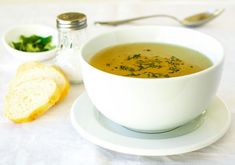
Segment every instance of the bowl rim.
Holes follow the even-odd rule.
[[[158,25],[145,25],[141,26],[129,26],[121,27],[104,32],[101,33],[92,37],[88,40],[82,44],[80,51],[81,51],[80,57],[81,61],[85,64],[90,68],[96,71],[96,72],[104,74],[115,77],[116,78],[120,78],[129,80],[150,81],[162,80],[167,81],[165,80],[180,79],[185,79],[195,77],[206,74],[206,73],[210,72],[221,65],[223,65],[223,63],[225,59],[225,55],[224,48],[220,42],[215,38],[210,35],[194,30],[181,27],[177,27]],[[222,57],[218,60],[218,62],[212,64],[212,66],[198,72],[181,76],[165,78],[144,78],[136,77],[124,76],[106,72],[95,67],[89,64],[85,59],[82,53],[87,44],[99,37],[106,36],[104,35],[111,34],[117,32],[133,29],[142,29],[147,28],[159,28],[176,29],[183,30],[195,33],[197,33],[201,35],[203,35],[213,40],[220,45]]]

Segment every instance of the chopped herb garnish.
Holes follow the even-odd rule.
[[[134,71],[136,70],[134,68],[122,65],[119,67],[120,69],[121,70]]]
[[[27,37],[23,35],[21,35],[18,42],[11,42],[10,45],[11,46],[16,49],[21,51],[30,52],[41,52],[50,50],[55,48],[55,46],[53,46],[51,42],[52,42],[52,36],[44,37],[36,35],[34,35]]]
[[[117,75],[123,76],[127,76],[135,78],[166,78],[177,77],[192,74],[203,70],[212,65],[211,61],[203,56],[203,54],[201,59],[201,54],[196,52],[193,50],[175,45],[168,44],[162,43],[141,43],[133,43],[113,46],[105,48],[97,53],[90,59],[89,63],[93,66],[103,71]]]
[[[137,74],[132,72],[132,73],[127,74],[126,76],[140,76],[142,74]]]
[[[168,78],[171,77],[167,74],[163,76],[166,78]]]
[[[141,54],[134,54],[133,56],[129,56],[128,55],[127,60],[136,59],[141,57]]]
[[[177,72],[180,72],[184,67],[184,62],[180,59],[174,56],[167,57],[163,57],[156,55],[142,55],[139,53],[133,55],[125,57],[125,58],[119,61],[115,60],[119,62],[115,65],[117,66],[110,65],[112,64],[114,59],[111,60],[110,63],[108,61],[105,65],[110,68],[110,70],[114,71],[115,69],[115,73],[119,71],[121,71],[120,73],[124,76],[136,77],[155,78],[167,78],[179,75],[179,74],[182,74]],[[193,65],[188,65],[188,67],[193,68]],[[150,49],[144,49],[144,51],[150,51]]]
[[[148,51],[148,52],[152,50],[148,49],[145,49],[142,51]]]
[[[122,70],[128,70],[128,67],[123,65],[122,64],[119,68]]]
[[[168,73],[174,73],[179,71],[179,69],[177,67],[173,66],[174,67],[170,67],[169,70],[172,71]]]

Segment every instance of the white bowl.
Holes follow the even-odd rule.
[[[24,35],[29,36],[33,35],[33,34],[46,37],[51,35],[52,37],[52,44],[56,46],[58,37],[57,36],[57,31],[54,29],[50,27],[42,25],[21,25],[12,28],[5,32],[2,39],[4,45],[7,51],[17,59],[21,61],[43,61],[51,58],[55,56],[56,48],[53,49],[48,51],[40,52],[26,52],[15,49],[8,44],[12,42],[13,41],[18,41],[20,35]]]
[[[98,110],[105,116],[115,122],[131,129],[147,132],[163,131],[175,128],[189,122],[204,112],[214,96],[215,96],[221,75],[224,56],[223,49],[220,43],[212,37],[202,33],[188,29],[182,28],[158,26],[145,26],[141,27],[124,28],[105,33],[95,37],[87,42],[82,48],[81,53],[81,63],[84,85],[91,100]],[[174,44],[193,49],[200,52],[209,58],[213,62],[212,66],[202,71],[192,74],[180,77],[148,79],[149,78],[134,78],[115,75],[97,69],[89,64],[89,60],[95,53],[108,46],[126,43],[132,43],[134,42],[156,42]]]

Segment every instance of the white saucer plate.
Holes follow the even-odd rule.
[[[95,144],[104,148],[123,153],[135,155],[150,156],[176,155],[197,150],[207,146],[213,143],[222,137],[228,129],[231,122],[231,116],[230,112],[220,98],[216,97],[214,99],[204,114],[187,124],[165,133],[155,133],[151,134],[147,133],[141,133],[130,130],[111,121],[99,113],[90,100],[86,92],[84,92],[74,103],[71,110],[71,118],[72,124],[82,137]]]

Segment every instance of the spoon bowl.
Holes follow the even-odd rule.
[[[224,12],[224,9],[216,9],[218,10],[211,11],[200,13],[184,18],[182,22],[181,20],[181,24],[185,26],[191,27],[195,27],[200,26],[207,23],[208,22],[212,20]]]

